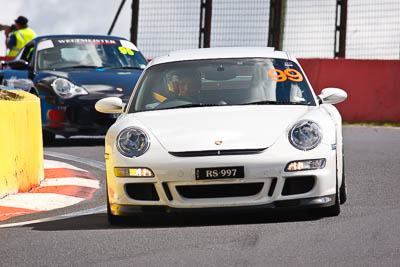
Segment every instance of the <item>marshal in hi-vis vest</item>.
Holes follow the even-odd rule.
[[[7,56],[10,57],[14,57],[18,54],[19,50],[23,48],[25,44],[26,44],[36,36],[35,32],[32,29],[28,28],[25,28],[14,31],[13,33],[16,37],[16,41],[17,41],[15,46],[11,47],[9,52]]]

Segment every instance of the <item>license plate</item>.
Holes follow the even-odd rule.
[[[203,168],[197,168],[195,169],[196,177],[197,180],[218,179],[223,179],[240,178],[244,178],[244,167],[242,166],[234,166],[232,167],[225,167]]]

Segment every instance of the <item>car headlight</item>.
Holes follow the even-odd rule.
[[[53,81],[51,85],[54,90],[56,94],[66,99],[71,98],[77,95],[85,95],[89,93],[83,88],[74,84],[66,79],[62,78],[58,78]]]
[[[326,163],[326,159],[323,158],[321,159],[301,160],[289,162],[285,168],[285,171],[288,172],[296,171],[313,170],[320,169],[324,168]]]
[[[134,127],[130,127],[125,129],[120,132],[117,138],[117,148],[121,154],[127,157],[137,157],[143,155],[148,149],[150,144],[149,139],[146,133],[140,129]]]
[[[304,120],[299,122],[293,126],[289,133],[289,140],[292,145],[296,148],[303,151],[310,150],[316,147],[321,142],[322,136],[321,130],[318,124],[310,120]]]

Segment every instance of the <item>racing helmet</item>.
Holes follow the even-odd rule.
[[[180,70],[178,71],[174,71],[170,73],[167,75],[168,85],[168,90],[173,93],[180,95],[180,90],[182,82],[183,83],[187,84],[188,87],[191,93],[197,93],[201,86],[201,76],[199,72],[191,70],[192,71],[184,70]]]

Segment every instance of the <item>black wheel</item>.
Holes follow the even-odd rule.
[[[339,190],[336,190],[335,199],[335,204],[332,206],[325,208],[322,209],[322,215],[325,217],[332,217],[337,216],[339,215],[341,210],[340,207],[340,197],[338,191]]]
[[[345,168],[344,155],[341,157],[343,158],[342,177],[342,183],[341,185],[339,195],[340,193],[340,204],[344,204],[346,202],[347,198],[347,190],[345,176]]]
[[[318,216],[329,217],[334,217],[339,215],[341,210],[340,207],[340,196],[338,188],[338,181],[336,178],[336,187],[335,200],[335,204],[332,206],[321,208],[314,210],[314,214]]]
[[[110,225],[116,225],[121,224],[122,220],[121,220],[120,216],[112,214],[109,202],[108,192],[107,194],[107,218]]]
[[[115,215],[112,214],[111,211],[109,203],[107,203],[107,215],[108,223],[111,225],[116,225],[121,224],[121,218],[119,216]]]
[[[50,145],[55,143],[55,134],[44,130],[42,134],[43,134],[43,144],[46,145]]]

